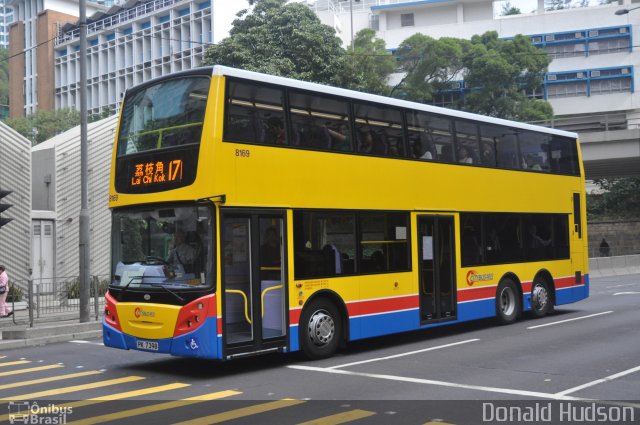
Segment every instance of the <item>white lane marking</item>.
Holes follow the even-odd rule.
[[[355,362],[339,365],[329,367],[326,369],[336,369],[356,365],[385,360],[397,358],[411,355],[445,348],[455,346],[472,342],[479,341],[479,339],[470,339],[454,343],[438,346],[428,348],[394,355],[376,358]]]
[[[103,343],[94,342],[83,340],[74,340],[70,341],[67,341],[71,343],[84,344],[97,345],[102,346],[105,344]]]
[[[608,376],[604,378],[598,379],[582,385],[571,388],[561,392],[557,393],[557,395],[564,395],[568,394],[587,388],[603,383],[609,382],[622,377],[635,373],[640,371],[640,366],[638,366],[633,368]]]
[[[630,291],[628,292],[622,292],[614,293],[613,296],[624,295],[629,295],[640,294],[640,292],[634,291]]]
[[[413,383],[465,389],[488,392],[541,398],[559,400],[586,400],[581,398],[555,394],[530,391],[512,389],[471,385],[425,379],[398,376],[377,374],[355,372],[349,371],[315,367],[298,365],[291,365],[287,368],[309,371],[312,371],[353,376],[388,380]]]
[[[603,312],[585,316],[558,321],[535,326],[527,327],[527,329],[535,329],[554,325],[559,324],[585,319],[598,316],[609,314],[613,313],[613,311],[605,311],[607,312]]]
[[[604,288],[608,289],[620,287],[631,286],[637,285],[637,282],[633,282],[635,283],[618,284],[620,285],[607,286]]]

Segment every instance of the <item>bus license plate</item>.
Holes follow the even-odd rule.
[[[138,340],[137,343],[137,349],[139,349],[157,351],[159,350],[159,346],[157,342],[152,341]]]

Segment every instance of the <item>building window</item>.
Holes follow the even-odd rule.
[[[401,14],[401,27],[415,26],[414,25],[414,16],[413,12],[408,14]]]

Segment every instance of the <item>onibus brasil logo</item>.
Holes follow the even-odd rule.
[[[16,402],[12,401],[8,403],[9,417],[9,422],[12,424],[22,423],[23,424],[47,424],[54,425],[67,423],[67,415],[73,414],[73,408],[70,406],[58,406],[52,403],[42,406],[35,402],[24,401]]]

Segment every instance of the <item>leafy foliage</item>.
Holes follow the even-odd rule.
[[[407,75],[395,89],[396,96],[426,103],[432,103],[437,93],[450,88],[453,81],[464,78],[466,86],[472,88],[454,106],[455,108],[491,116],[524,121],[549,119],[552,115],[552,107],[545,101],[529,98],[527,94],[542,87],[544,73],[550,61],[546,53],[532,45],[531,40],[527,37],[519,35],[510,40],[500,40],[496,32],[488,32],[468,40],[449,38],[434,39],[422,34],[415,34],[403,41],[397,52],[398,59]]]
[[[31,140],[34,146],[54,136],[80,124],[80,116],[79,112],[71,108],[65,108],[54,111],[38,111],[25,117],[19,118],[7,119],[6,124],[27,138]]]
[[[8,105],[9,99],[9,88],[8,55],[8,50],[0,47],[0,105]]]
[[[254,6],[253,11],[244,10],[239,12],[228,37],[222,40],[219,44],[212,46],[205,52],[204,63],[225,65],[269,74],[334,85],[340,85],[346,61],[345,52],[333,28],[323,24],[310,8],[300,3],[287,4],[285,0],[255,0],[251,2]]]
[[[375,37],[375,31],[372,29],[364,29],[355,34],[353,47],[349,46],[347,50],[348,54],[345,66],[345,71],[342,79],[343,85],[347,88],[383,95],[389,95],[390,88],[387,83],[389,75],[394,72],[396,65],[396,61],[390,52],[386,51],[386,44],[384,40]]]
[[[518,15],[522,13],[520,9],[521,8],[516,7],[511,4],[511,2],[507,1],[507,2],[503,4],[501,10],[500,15],[503,16]]]
[[[605,218],[609,219],[622,218],[640,218],[640,177],[624,177],[626,178],[603,179],[593,180],[600,190],[599,193],[592,193],[587,195],[587,210],[589,220]]]
[[[553,113],[550,104],[546,101],[529,98],[527,94],[542,88],[544,74],[550,62],[546,53],[533,45],[528,37],[519,34],[510,40],[500,40],[496,32],[491,31],[471,39],[472,46],[465,58],[465,84],[473,88],[464,98],[460,109],[497,117],[522,121],[544,120],[552,117]]]

